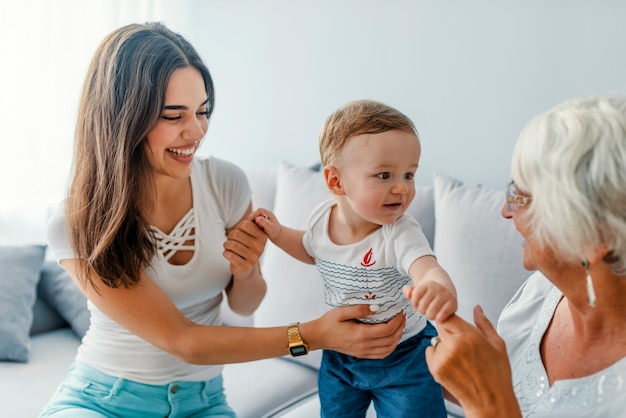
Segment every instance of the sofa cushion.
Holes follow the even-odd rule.
[[[62,318],[69,324],[74,332],[80,337],[84,336],[90,324],[90,316],[87,306],[87,299],[79,289],[66,271],[55,260],[45,261],[42,267],[40,279],[37,289],[39,297],[59,313]]]
[[[268,359],[242,363],[225,365],[223,373],[224,387],[227,400],[236,413],[238,418],[258,418],[272,415],[272,411],[280,409],[282,405],[293,402],[317,391],[317,371],[304,365],[289,361],[284,358],[272,358]]]
[[[68,327],[36,335],[31,338],[31,346],[28,363],[0,362],[0,387],[3,391],[0,393],[1,411],[3,417],[19,418],[24,417],[38,417],[41,411],[63,381],[76,354],[77,348],[80,342],[77,337]]]
[[[327,309],[324,303],[322,281],[315,267],[301,262],[288,255],[268,241],[262,264],[262,271],[268,286],[267,294],[255,314],[255,326],[276,326],[298,321],[302,322],[314,319],[322,315]],[[300,167],[287,163],[282,163],[278,170],[274,211],[280,222],[289,227],[302,229],[306,228],[310,213],[316,205],[332,196],[326,187],[322,172],[305,167]],[[433,186],[416,186],[416,196],[408,212],[421,222],[425,234],[431,243],[433,242],[434,220],[434,201]],[[294,358],[294,361],[318,368],[321,358],[321,351],[315,351],[306,356]]]
[[[262,418],[273,418],[277,417],[286,418],[320,418],[320,402],[318,393],[315,392],[299,398],[295,398],[290,402],[282,406],[268,414]],[[371,403],[364,418],[376,418],[376,414],[373,403]]]
[[[45,246],[35,245],[27,246],[0,246],[0,360],[7,360],[19,362],[28,362],[30,342],[29,336],[33,318],[33,308],[35,300],[37,282],[39,278],[39,271],[45,257]]]
[[[420,224],[423,233],[427,239],[431,247],[434,248],[435,215],[434,208],[434,190],[433,186],[416,185],[416,192],[415,197],[408,209],[407,212],[415,218]]]
[[[487,317],[495,323],[502,309],[522,283],[531,274],[522,266],[522,237],[516,230],[512,221],[501,217],[501,209],[505,201],[504,188],[500,190],[466,185],[460,181],[437,173],[434,178],[435,212],[436,221],[435,232],[435,252],[439,262],[449,274],[457,289],[459,304],[458,314],[473,324],[473,307],[479,303],[483,308]]]

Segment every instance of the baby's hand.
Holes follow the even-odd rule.
[[[422,314],[426,316],[429,320],[437,322],[443,322],[457,310],[457,300],[456,295],[451,292],[448,288],[432,280],[427,280],[415,286],[408,285],[403,288],[403,293],[411,302],[412,306]]]
[[[250,219],[258,226],[263,230],[270,240],[274,239],[280,234],[281,225],[272,211],[263,208],[259,208],[250,215]]]

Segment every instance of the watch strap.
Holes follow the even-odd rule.
[[[289,353],[294,357],[308,354],[308,346],[303,340],[300,333],[299,328],[299,322],[289,324],[288,329],[288,333]]]

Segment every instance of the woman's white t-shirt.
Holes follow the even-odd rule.
[[[244,215],[251,200],[251,192],[245,173],[232,163],[212,157],[196,157],[192,164],[191,182],[193,197],[193,205],[190,224],[195,234],[194,255],[186,265],[171,265],[159,251],[152,261],[152,266],[144,271],[169,297],[185,316],[197,323],[207,325],[221,325],[220,308],[223,290],[231,278],[229,264],[222,254],[226,228],[233,227]],[[90,300],[87,305],[91,315],[90,326],[78,349],[76,360],[91,366],[107,374],[149,384],[165,384],[176,380],[197,381],[208,380],[219,375],[223,366],[207,366],[187,364],[149,343],[122,327],[102,313]],[[55,258],[59,260],[75,258],[68,234],[65,219],[65,205],[61,204],[48,224],[48,241]]]

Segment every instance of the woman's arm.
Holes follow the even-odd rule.
[[[269,329],[262,332],[252,329],[247,333],[241,329],[217,326],[207,326],[196,324],[184,316],[169,298],[149,277],[141,272],[138,284],[128,287],[111,288],[103,284],[99,277],[92,273],[91,283],[84,283],[75,279],[83,261],[68,258],[61,263],[86,296],[97,308],[114,321],[134,334],[185,362],[196,364],[220,364],[245,361],[282,355],[278,342],[286,340],[286,327]]]
[[[82,261],[74,259],[65,259],[62,264],[87,297],[107,316],[134,334],[185,362],[196,364],[227,364],[281,356],[288,353],[287,326],[267,328],[252,328],[199,325],[186,318],[162,290],[148,277],[142,273],[137,284],[129,287],[109,288],[93,272],[88,283],[77,280],[77,274],[82,268]],[[368,304],[337,308],[312,321],[300,324],[301,335],[311,350],[325,348],[364,358],[384,358],[393,351],[401,338],[405,320],[404,315],[400,315],[387,323],[374,325],[356,323],[353,318],[366,316],[370,313]]]
[[[522,417],[512,386],[512,375],[504,341],[500,337],[479,306],[474,309],[475,327],[453,314],[448,320],[437,324],[440,341],[433,347],[426,348],[426,358],[429,369],[435,378],[460,404],[468,418],[488,418],[497,417],[518,418]]]
[[[229,306],[233,311],[244,316],[251,315],[259,305],[265,295],[267,286],[260,272],[259,261],[267,240],[266,234],[253,222],[248,219],[253,209],[250,203],[246,212],[237,225],[227,230],[227,240],[224,244],[223,256],[230,262],[231,273],[234,275],[225,290],[227,295]]]

